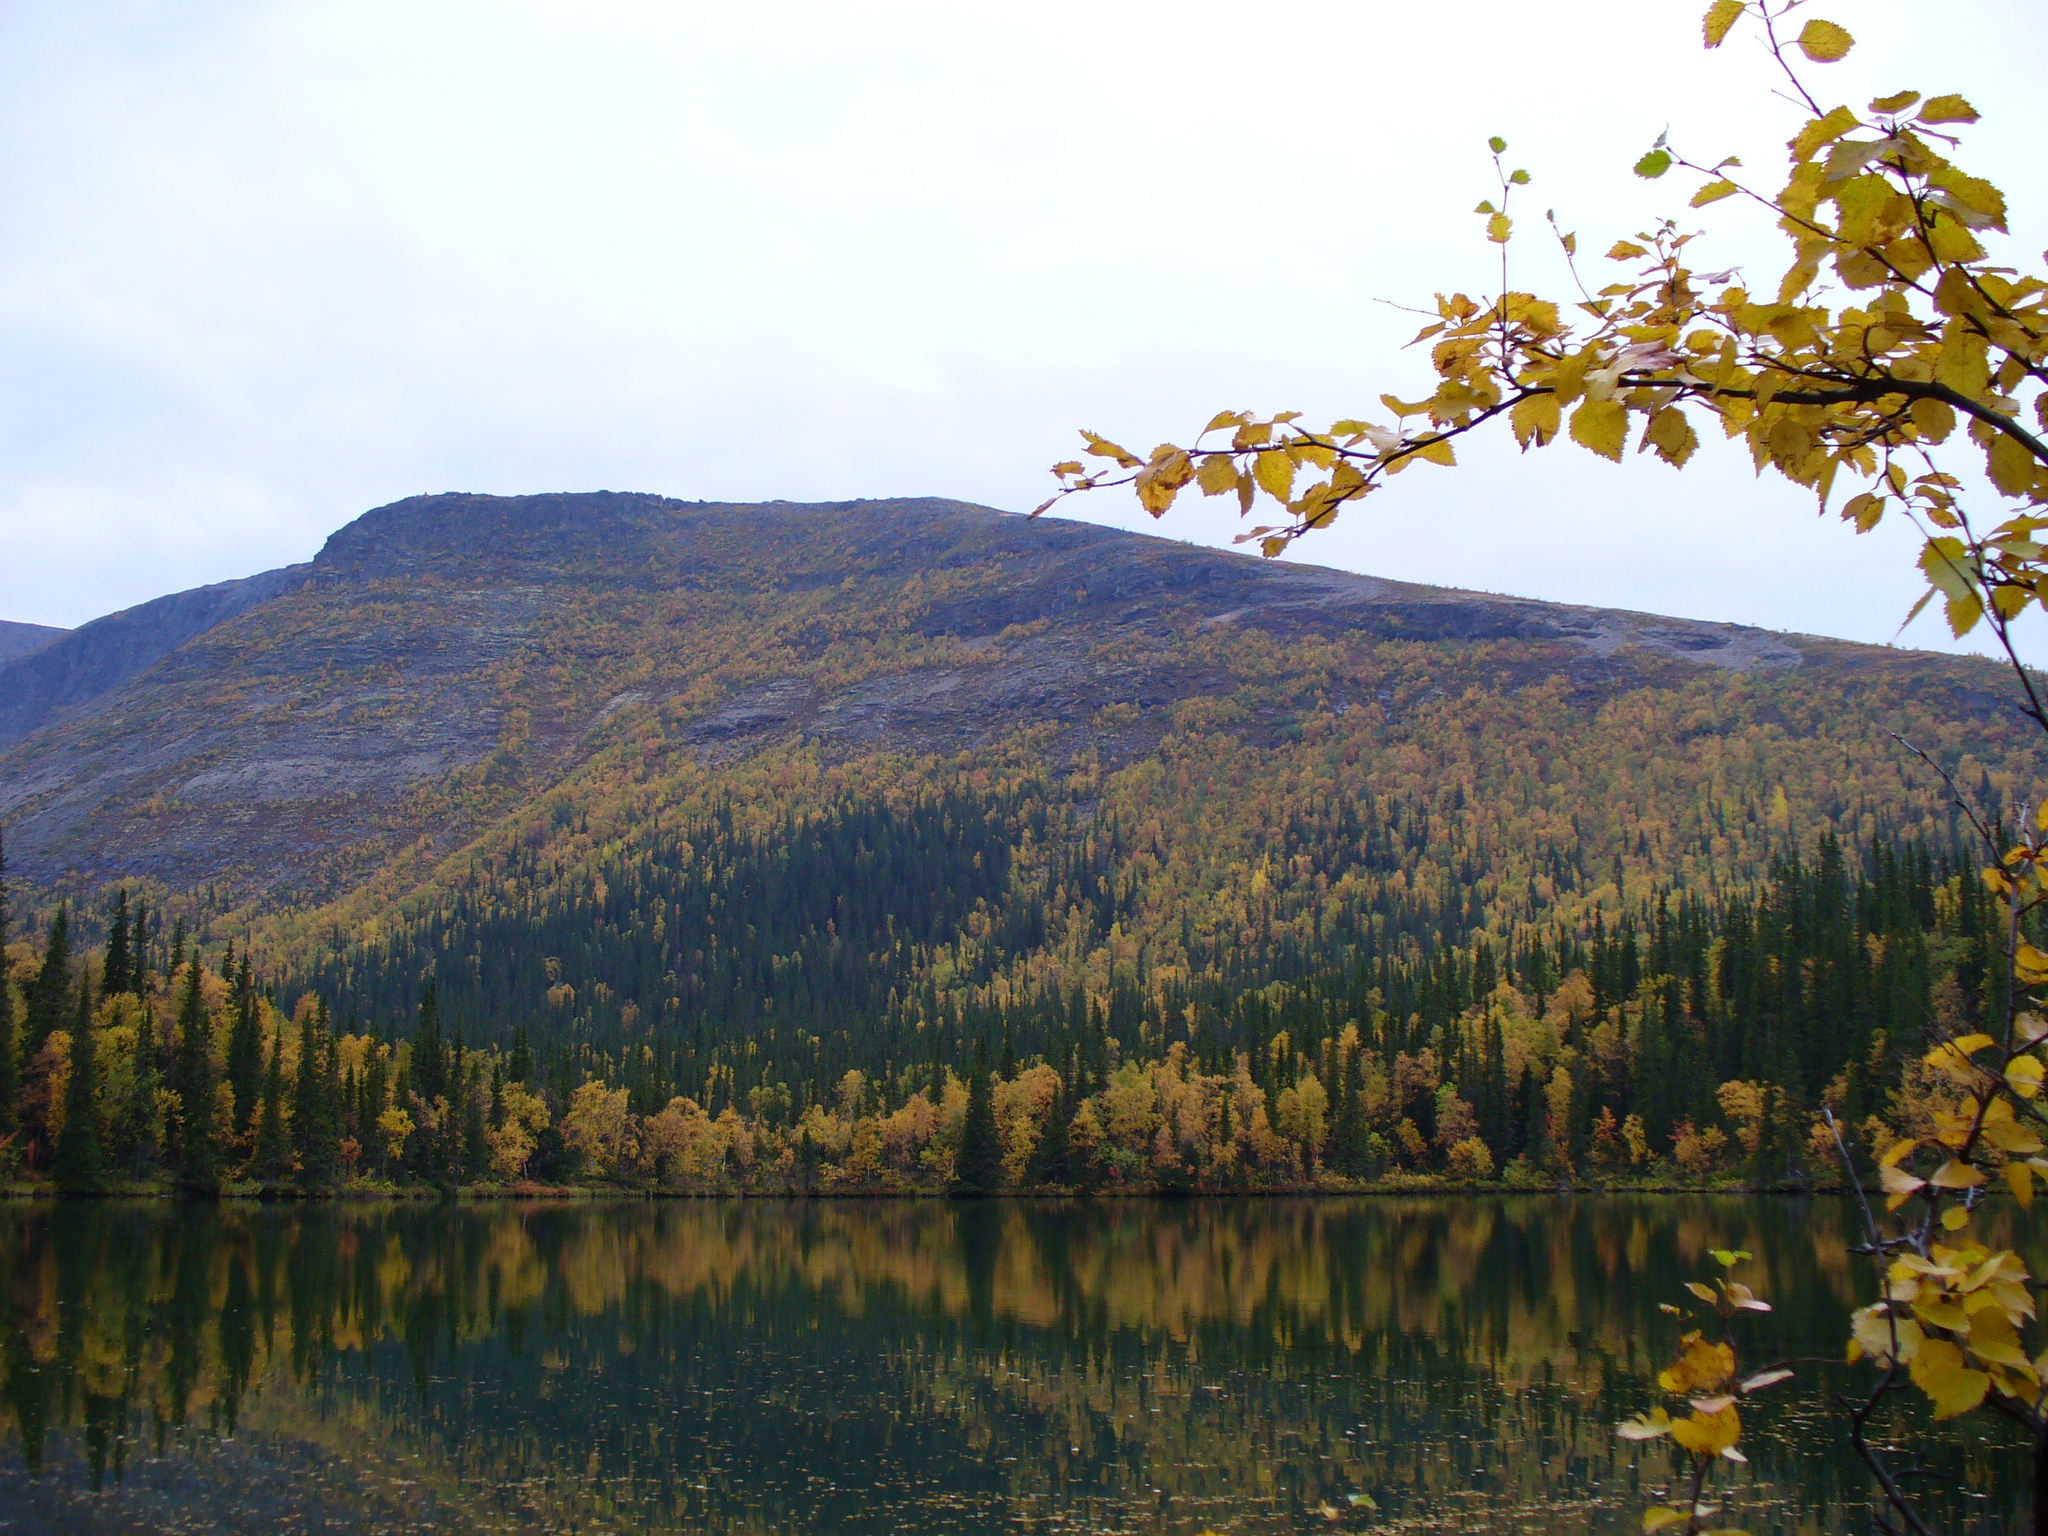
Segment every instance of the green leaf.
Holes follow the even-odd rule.
[[[1642,157],[1633,168],[1636,175],[1645,179],[1656,179],[1664,175],[1673,163],[1672,157],[1666,150],[1654,149]]]
[[[1525,169],[1517,169],[1508,177],[1511,183],[1517,185],[1528,185],[1531,180],[1530,173]]]
[[[1507,142],[1503,137],[1493,136],[1488,139],[1489,147],[1493,153],[1498,154],[1504,152],[1507,147]]]

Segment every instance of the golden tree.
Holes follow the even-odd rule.
[[[1709,423],[1745,446],[1756,464],[1807,488],[1861,533],[1898,514],[1918,528],[1927,591],[1913,613],[1938,597],[1957,637],[1987,625],[2015,676],[2026,713],[2048,732],[2048,706],[2014,645],[2013,624],[2032,606],[2048,607],[2048,286],[2036,270],[2003,263],[1987,242],[2007,232],[2004,194],[1949,158],[1976,112],[1963,96],[1902,90],[1855,108],[1820,105],[1804,70],[1844,59],[1855,41],[1838,23],[1795,16],[1806,0],[1715,0],[1703,20],[1705,46],[1718,49],[1739,25],[1755,28],[1808,116],[1790,140],[1790,174],[1775,192],[1757,187],[1735,159],[1697,160],[1661,139],[1634,166],[1639,177],[1695,174],[1694,209],[1743,198],[1772,210],[1791,256],[1774,294],[1695,267],[1697,236],[1670,220],[1605,252],[1623,275],[1588,291],[1572,235],[1557,233],[1578,297],[1548,298],[1509,286],[1510,201],[1529,176],[1504,164],[1505,141],[1491,140],[1500,194],[1478,205],[1486,238],[1503,248],[1499,294],[1440,296],[1416,343],[1429,343],[1435,385],[1414,400],[1382,393],[1383,415],[1309,425],[1298,412],[1220,411],[1189,444],[1164,443],[1144,457],[1089,431],[1085,459],[1055,465],[1063,495],[1126,484],[1156,517],[1191,487],[1273,515],[1241,537],[1275,556],[1417,462],[1452,466],[1458,438],[1501,420],[1526,452],[1562,438],[1617,463],[1631,447],[1684,467]],[[2034,1530],[2048,1533],[2048,1352],[2029,1349],[2033,1282],[2018,1254],[1986,1247],[1969,1229],[1994,1189],[2027,1207],[2048,1171],[2040,1097],[2048,955],[2029,941],[2036,909],[2048,895],[2048,803],[2017,833],[1979,818],[1958,793],[1992,858],[1984,879],[2004,901],[2005,991],[1980,1032],[1938,1041],[1926,1061],[1947,1086],[1932,1138],[1877,1148],[1891,1227],[1871,1218],[1866,1249],[1882,1267],[1881,1299],[1854,1316],[1850,1357],[1874,1363],[1877,1377],[1850,1415],[1853,1442],[1882,1489],[1885,1528],[1930,1533],[1929,1519],[1866,1431],[1892,1393],[1915,1387],[1941,1420],[1980,1411],[2015,1420],[2034,1449]],[[1665,1378],[1692,1403],[1691,1417],[1631,1420],[1632,1438],[1672,1435],[1695,1457],[1690,1501],[1652,1511],[1646,1523],[1702,1530],[1707,1470],[1738,1452],[1740,1387],[1723,1345],[1692,1334]],[[1699,1286],[1725,1319],[1743,1304]]]

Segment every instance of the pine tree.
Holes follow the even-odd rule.
[[[160,1118],[157,1096],[161,1079],[152,1042],[153,1024],[146,1014],[140,1025],[129,1097],[121,1108],[117,1130],[119,1162],[131,1178],[144,1177],[155,1164],[160,1152]]]
[[[204,1198],[218,1195],[221,1175],[216,1115],[216,1083],[212,1052],[212,1025],[201,991],[201,967],[195,957],[188,970],[184,997],[179,1016],[180,1038],[177,1065],[177,1089],[182,1104],[178,1137],[177,1177],[181,1191],[189,1197]]]
[[[365,1067],[360,1081],[356,1111],[358,1128],[357,1135],[370,1171],[377,1174],[384,1171],[384,1140],[376,1124],[386,1109],[389,1085],[386,1059],[373,1038],[367,1049]]]
[[[70,969],[70,923],[67,903],[61,903],[52,922],[41,965],[30,989],[27,1001],[27,1026],[22,1055],[24,1060],[32,1060],[53,1031],[66,1027],[72,996]]]
[[[473,1069],[463,1072],[459,1106],[460,1162],[458,1182],[472,1181],[481,1177],[489,1165],[489,1145],[485,1133],[485,1099],[479,1092],[479,1073]]]
[[[317,999],[303,1010],[293,1104],[293,1130],[300,1161],[300,1182],[307,1189],[328,1189],[334,1184],[339,1160],[337,1140],[327,1100],[327,1055],[329,1048],[322,1022],[320,1005]]]
[[[952,1192],[959,1195],[989,1195],[1000,1189],[1002,1176],[1000,1139],[993,1109],[992,1086],[983,1050],[977,1045],[969,1086],[969,1096],[956,1163]]]
[[[1069,1166],[1069,1128],[1072,1112],[1067,1089],[1063,1083],[1051,1102],[1040,1138],[1033,1150],[1027,1177],[1033,1186],[1064,1185],[1071,1182]]]
[[[67,1194],[92,1194],[104,1188],[105,1163],[98,1109],[98,1069],[90,981],[81,978],[72,1037],[70,1072],[65,1098],[66,1120],[58,1136],[52,1169],[59,1192]]]
[[[136,995],[147,997],[152,990],[153,977],[151,967],[151,915],[145,901],[138,897],[131,928],[131,965]]]
[[[9,927],[8,894],[4,841],[4,826],[0,826],[0,1147],[18,1129],[17,1110],[20,1086],[20,1056],[18,1050],[17,1017],[10,968],[5,961]]]
[[[253,1174],[266,1185],[283,1183],[290,1175],[291,1140],[285,1121],[284,1080],[282,1061],[282,1030],[273,1034],[258,1105],[255,1145],[251,1166]]]
[[[1351,1177],[1360,1177],[1368,1171],[1367,1129],[1360,1108],[1356,1084],[1357,1070],[1354,1053],[1339,1049],[1335,1054],[1335,1109],[1328,1138],[1326,1161],[1332,1171]]]
[[[323,1000],[320,1009],[323,1042],[322,1059],[323,1066],[320,1105],[322,1136],[317,1152],[323,1188],[339,1183],[345,1171],[342,1159],[342,1142],[347,1134],[348,1085],[344,1078],[338,1041],[331,1029],[331,1020]]]
[[[428,1110],[434,1109],[437,1099],[445,1099],[448,1087],[448,1064],[439,1023],[435,984],[429,981],[421,1000],[419,1019],[406,1073],[408,1094]],[[445,1157],[446,1127],[430,1126],[425,1115],[415,1115],[418,1126],[406,1149],[406,1159],[418,1175],[431,1181],[439,1178]]]
[[[233,1012],[225,1058],[225,1077],[233,1095],[234,1116],[238,1131],[247,1138],[256,1132],[264,1065],[260,1015],[257,1007],[249,958],[245,952],[237,971],[231,949],[224,963],[224,974],[233,977],[232,1007]]]
[[[100,997],[115,997],[135,990],[134,967],[128,917],[128,887],[124,885],[114,897],[114,915],[107,927],[107,957],[100,962]]]

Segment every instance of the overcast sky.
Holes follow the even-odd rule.
[[[1228,405],[1345,414],[1424,389],[1426,359],[1398,350],[1418,322],[1391,306],[1494,280],[1471,206],[1491,191],[1484,137],[1500,132],[1536,180],[1521,208],[1517,286],[1561,282],[1537,229],[1548,206],[1595,251],[1665,212],[1712,224],[1725,259],[1767,269],[1773,246],[1740,210],[1685,214],[1689,184],[1635,182],[1628,167],[1663,128],[1696,157],[1738,152],[1768,178],[1796,121],[1747,38],[1711,56],[1698,47],[1698,0],[1207,3],[616,3],[0,1],[0,618],[70,625],[164,592],[309,558],[329,532],[369,507],[418,492],[628,489],[732,501],[936,494],[1028,509],[1084,424],[1146,448]],[[1300,557],[1410,579],[1886,641],[1916,594],[1904,528],[1858,540],[1724,448],[1683,474],[1556,449],[1525,461],[1496,443],[1455,471],[1418,468]],[[2048,140],[2048,8],[2033,0],[1828,0],[1862,46],[1814,80],[1831,100],[1961,89],[1987,116],[1965,154],[2014,196],[2018,253],[2048,244],[2039,146]],[[1192,503],[1158,531],[1220,543],[1236,530],[1215,503]],[[1067,503],[1072,515],[1149,526],[1120,493]]]

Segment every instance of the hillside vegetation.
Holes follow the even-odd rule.
[[[1906,1061],[1982,1005],[1986,919],[1937,781],[1894,737],[1926,751],[1995,814],[2040,768],[1987,663],[1390,584],[938,502],[739,510],[620,498],[430,498],[374,512],[337,535],[303,580],[42,722],[9,752],[10,851],[49,900],[77,901],[80,950],[103,950],[116,887],[150,910],[114,970],[17,944],[16,1153],[55,1167],[81,1007],[97,1019],[90,1071],[100,1173],[269,1181],[607,1179],[685,1188],[1271,1185],[1383,1176],[1801,1181],[1827,1175],[1812,1143],[1819,1106],[1898,1126],[1920,1111]]]

